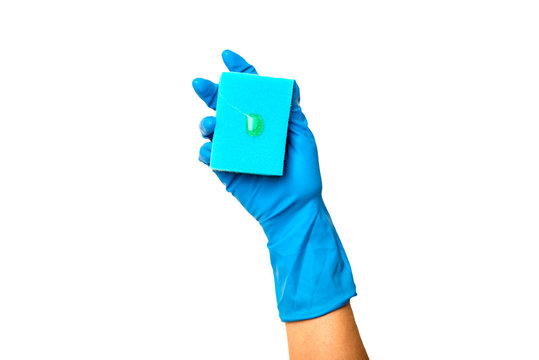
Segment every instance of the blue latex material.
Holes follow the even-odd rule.
[[[322,185],[315,140],[299,104],[299,87],[294,82],[294,87],[287,139],[284,174],[282,177],[275,177],[214,171],[226,188],[262,226],[268,239],[267,245],[274,273],[276,295],[280,318],[286,322],[308,319],[322,316],[347,304],[350,298],[357,294],[350,266],[341,242],[322,199]],[[217,85],[208,80],[198,78],[193,81],[193,87],[199,96],[210,108],[215,109],[217,90]],[[256,74],[255,68],[234,52],[226,50],[222,55],[225,64],[230,71]],[[201,121],[200,127],[203,137],[211,140],[215,124],[215,117],[208,116]],[[211,141],[202,146],[199,153],[199,160],[208,165],[211,157]]]

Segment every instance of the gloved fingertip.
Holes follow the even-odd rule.
[[[240,55],[232,51],[227,49],[222,52],[222,57],[223,61],[228,69],[233,72],[241,72],[246,73],[257,74],[256,69],[250,64]]]
[[[225,49],[222,53],[221,55],[224,61],[227,57],[228,59],[230,56],[237,55],[236,53],[228,49]]]
[[[195,91],[198,91],[196,90],[200,89],[204,79],[200,78],[195,78],[192,82],[192,86]]]
[[[197,78],[192,81],[192,85],[194,90],[201,99],[211,108],[215,110],[216,102],[216,97],[218,89],[218,85],[209,80],[202,78]]]
[[[199,156],[198,160],[204,164],[207,165],[209,165],[209,160],[204,158],[200,155]]]
[[[212,81],[202,78],[195,78],[192,83],[193,88],[200,96],[208,95],[214,91],[216,87],[216,83],[215,85]]]
[[[202,136],[206,136],[207,134],[207,130],[204,124],[204,122],[205,118],[203,119],[202,120],[199,125],[199,128],[201,132]]]
[[[203,162],[204,164],[209,165],[211,157],[211,142],[207,142],[201,146],[199,153],[199,161]]]
[[[207,116],[202,119],[199,125],[199,128],[203,137],[208,139],[211,134],[212,136],[215,126],[215,122],[216,118],[213,116]]]
[[[221,55],[223,61],[228,68],[229,66],[229,65],[237,63],[240,60],[238,59],[242,59],[241,56],[234,52],[230,50],[227,49],[223,51]]]
[[[292,98],[293,100],[292,107],[299,107],[300,105],[300,90],[298,85],[296,81],[294,79],[293,92]]]

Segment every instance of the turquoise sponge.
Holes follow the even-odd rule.
[[[216,111],[216,125],[213,137],[210,167],[215,170],[265,175],[283,175],[284,159],[294,80],[268,77],[250,74],[230,72],[226,72],[221,75],[219,84]]]

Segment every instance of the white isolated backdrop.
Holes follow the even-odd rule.
[[[193,93],[190,81],[198,75],[216,81],[224,68],[219,55],[227,47],[241,54],[264,75],[295,78],[301,87],[302,104],[318,144],[324,187],[324,197],[351,261],[360,295],[351,301],[365,345],[372,359],[539,359],[538,261],[539,219],[539,96],[538,7],[535,1],[462,1],[440,2],[414,0],[365,2],[141,1],[1,1],[0,6],[0,359],[282,359],[287,357],[286,335],[276,309],[271,268],[263,231],[197,158],[202,141],[197,126],[202,117],[213,114]]]

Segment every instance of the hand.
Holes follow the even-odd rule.
[[[263,223],[288,207],[302,205],[311,200],[321,196],[322,186],[315,140],[308,126],[307,121],[299,105],[300,96],[298,84],[294,83],[294,87],[287,140],[285,161],[284,176],[264,176],[218,171],[214,171],[226,187],[240,202],[250,214]],[[208,80],[198,78],[193,81],[193,86],[196,92],[209,107],[215,110],[218,86]],[[247,63],[243,58],[231,51],[225,50],[222,55],[224,63],[230,71],[257,74],[255,68]],[[201,121],[200,127],[203,137],[212,139],[216,121],[215,116],[208,116]],[[201,147],[199,160],[206,164],[210,162],[212,141],[206,143]]]
[[[322,185],[315,140],[299,104],[300,97],[298,84],[294,83],[283,175],[279,177],[214,171],[226,188],[262,226],[267,236],[275,282],[278,305],[282,321],[291,321],[307,319],[323,315],[345,305],[356,292],[349,263],[322,199]],[[193,88],[200,98],[211,108],[215,110],[218,89],[218,85],[206,79],[198,78],[193,81]],[[222,55],[224,63],[230,71],[257,74],[256,70],[240,56],[229,50],[225,50]],[[200,129],[204,138],[212,139],[216,121],[216,117],[208,116],[201,120]],[[211,140],[200,148],[199,160],[208,165],[211,157]]]

